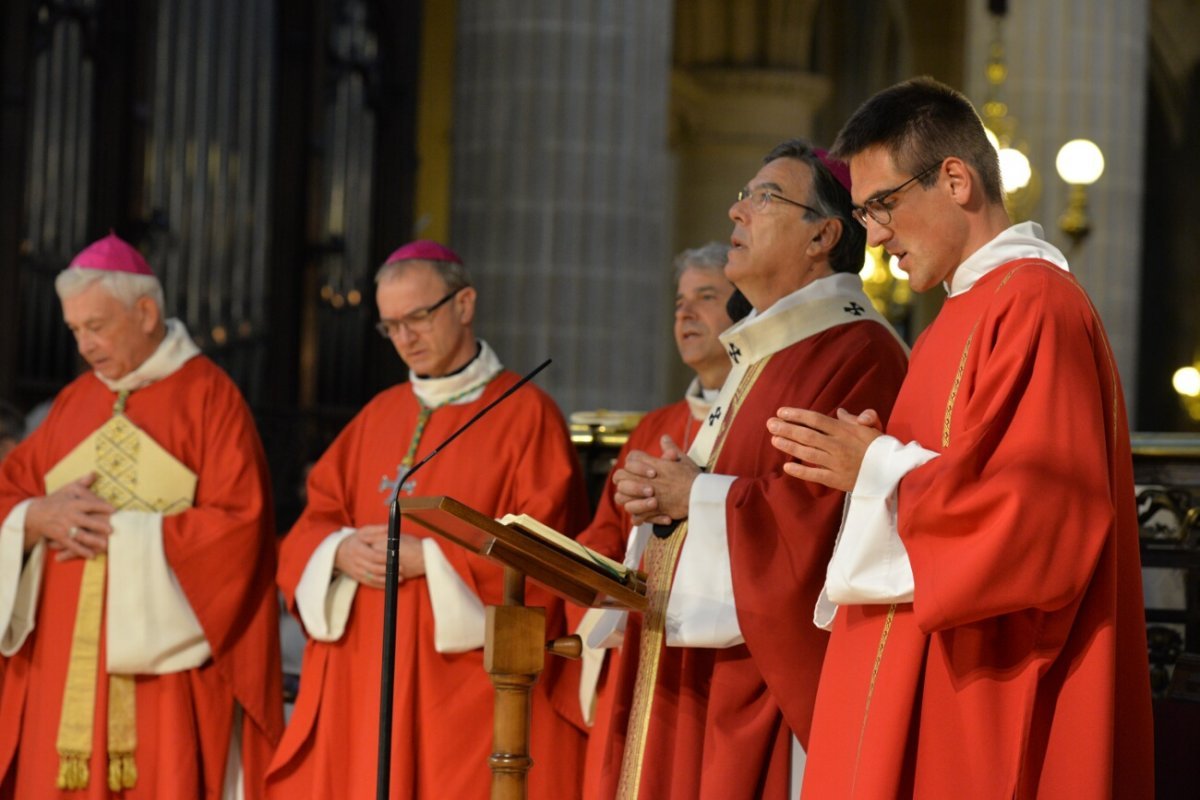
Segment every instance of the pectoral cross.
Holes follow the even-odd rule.
[[[728,344],[728,350],[730,358],[735,364],[739,363],[741,352],[734,342]]]
[[[382,475],[378,491],[385,494],[385,504],[396,490],[398,484],[400,488],[400,491],[408,495],[412,495],[417,484],[416,480],[404,481],[403,479],[409,470],[401,464],[397,464],[397,476],[394,480],[389,478],[386,474]]]
[[[846,307],[843,310],[848,313],[852,314],[857,317],[865,313],[865,308],[853,301]]]

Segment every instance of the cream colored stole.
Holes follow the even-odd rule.
[[[114,406],[112,417],[44,476],[47,495],[90,472],[97,473],[90,490],[118,510],[153,512],[172,515],[192,507],[197,477],[123,414],[129,391],[121,391]],[[60,789],[73,790],[86,788],[89,780],[100,629],[104,603],[106,553],[99,553],[84,564],[64,693],[57,744],[60,762],[57,784]],[[110,674],[108,700],[108,785],[113,792],[134,787],[137,782],[135,684],[132,676]]]

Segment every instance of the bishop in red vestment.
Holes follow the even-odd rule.
[[[821,487],[800,488],[782,472],[787,457],[772,448],[761,426],[780,406],[801,399],[828,410],[869,402],[888,410],[904,373],[907,353],[888,325],[874,310],[861,287],[862,233],[850,215],[849,192],[823,154],[796,140],[776,148],[730,210],[734,228],[726,273],[756,311],[721,335],[733,368],[687,456],[677,460],[633,453],[616,476],[619,498],[636,520],[665,524],[687,518],[667,538],[650,537],[643,557],[651,582],[652,607],[643,617],[631,616],[613,679],[615,710],[603,784],[606,796],[658,798],[786,798],[800,770],[826,635],[797,623],[792,612],[816,598],[841,512],[841,494]]]
[[[0,797],[33,800],[40,798],[262,797],[265,767],[282,731],[281,679],[274,584],[274,537],[267,467],[250,412],[230,379],[198,351],[181,323],[161,317],[161,288],[136,250],[112,235],[84,250],[57,280],[66,320],[92,369],[62,390],[45,421],[4,461],[0,474],[0,649],[9,658],[0,700]],[[166,453],[171,467],[194,474],[194,494],[188,507],[164,513],[104,500],[91,491],[112,480],[109,461],[97,462],[95,471],[48,493],[45,476],[114,417],[114,410],[141,431],[140,458],[156,445]],[[90,606],[96,614],[91,658],[83,657],[77,632],[85,567],[103,555],[105,567]],[[123,785],[110,789],[114,723],[125,712],[134,740]],[[87,700],[64,712],[70,663],[80,660],[92,670],[77,686]],[[61,788],[65,751],[79,746],[81,788]],[[116,708],[109,695],[113,677],[132,676],[133,693]],[[64,730],[74,723],[76,742],[65,748]]]
[[[949,298],[914,349],[910,371],[882,436],[866,405],[834,420],[809,410],[786,409],[769,426],[778,447],[804,461],[788,470],[809,482],[853,490],[848,512],[817,611],[817,623],[833,627],[815,712],[804,795],[816,797],[1139,798],[1153,796],[1153,746],[1138,540],[1127,418],[1111,347],[1088,297],[1034,222],[1010,226],[1002,203],[996,156],[970,103],[956,92],[926,78],[894,86],[868,101],[845,126],[835,147],[848,158],[869,240],[898,256],[916,291],[944,282]]]
[[[422,242],[401,247],[379,271],[377,296],[382,328],[411,370],[411,381],[381,392],[355,417],[313,468],[308,481],[308,506],[281,546],[279,580],[290,608],[299,616],[308,635],[296,708],[267,777],[270,797],[372,798],[375,792],[386,527],[389,499],[398,482],[403,495],[449,495],[486,514],[524,513],[568,534],[579,530],[587,506],[577,460],[561,415],[551,398],[533,385],[524,386],[409,479],[405,473],[412,465],[518,380],[471,331],[475,293],[456,254],[436,243]],[[499,566],[403,521],[397,615],[391,796],[407,798],[486,797],[489,791],[493,687],[483,665],[484,605],[502,603],[503,573]],[[553,708],[549,694],[567,664],[549,657],[532,699],[530,795],[534,797],[577,798],[584,746],[582,732]],[[547,608],[547,636],[561,632],[564,621],[561,601],[531,585],[526,603]]]

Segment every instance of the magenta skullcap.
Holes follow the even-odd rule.
[[[851,192],[851,178],[849,168],[845,163],[830,156],[827,150],[818,148],[814,148],[814,153],[821,162],[847,191]]]
[[[462,264],[461,258],[451,249],[435,241],[429,240],[417,240],[402,246],[389,255],[384,264],[389,264],[412,260],[435,261]]]
[[[139,251],[110,231],[109,235],[91,244],[74,257],[69,266],[94,270],[120,272],[149,276],[155,275]]]

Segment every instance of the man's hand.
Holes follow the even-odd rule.
[[[614,473],[613,480],[616,487],[614,498],[631,516],[635,524],[649,523],[667,525],[673,521],[687,517],[691,487],[700,470],[696,464],[682,455],[683,451],[669,437],[663,436],[662,441],[664,457],[656,458],[642,451],[634,451],[629,454],[623,467]]]
[[[385,588],[387,553],[387,526],[383,524],[362,526],[339,543],[335,556],[334,568],[365,586],[378,589]],[[398,556],[398,582],[423,575],[425,571],[422,546],[419,538],[401,533]]]
[[[387,525],[375,524],[360,527],[340,542],[336,551],[334,564],[336,569],[361,584],[372,588],[381,589],[385,587],[386,563]]]
[[[56,558],[61,561],[77,558],[89,559],[107,550],[108,537],[113,533],[109,517],[115,510],[111,505],[94,494],[90,489],[96,478],[95,472],[61,487],[49,495],[35,499],[28,506],[25,522],[24,552],[29,552],[39,540],[45,539],[50,547],[58,551]]]
[[[425,575],[425,566],[422,541],[419,537],[401,533],[398,554],[398,569],[401,581]]]
[[[784,465],[785,472],[800,479],[812,481],[845,492],[853,491],[867,447],[881,434],[879,417],[874,410],[868,409],[857,416],[839,408],[836,419],[810,410],[783,407],[767,423],[767,429],[772,435],[771,444],[781,451],[798,459],[801,463],[791,462]]]

